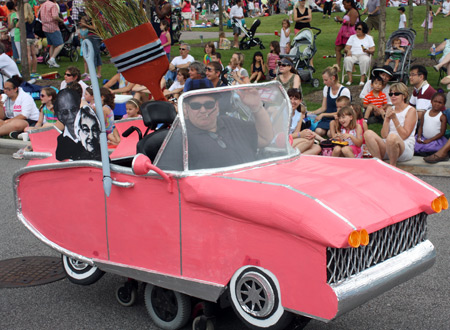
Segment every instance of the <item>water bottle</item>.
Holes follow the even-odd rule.
[[[432,46],[432,48],[431,55],[434,56],[436,55],[436,48],[434,43]]]

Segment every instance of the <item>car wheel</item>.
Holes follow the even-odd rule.
[[[78,53],[77,49],[72,49],[70,52],[70,60],[73,62],[78,62],[79,57],[79,53]]]
[[[315,78],[313,80],[312,78],[311,84],[314,88],[318,88],[320,85],[320,83],[319,79]]]
[[[149,314],[155,325],[163,329],[170,330],[174,330],[179,329],[186,325],[189,320],[191,312],[191,301],[190,297],[181,293],[151,285],[146,283],[145,294],[144,293],[146,307]]]
[[[86,263],[80,261],[69,257],[65,255],[62,255],[62,262],[64,270],[69,280],[73,283],[81,285],[89,285],[94,283],[98,281],[104,274],[104,272],[94,266],[91,266]]]
[[[258,267],[250,266],[244,266],[235,273],[230,281],[229,292],[231,304],[238,317],[244,322],[247,327],[254,329],[259,329],[280,330],[285,328],[290,324],[293,319],[293,315],[285,311],[281,304],[279,284],[275,276],[269,271]]]

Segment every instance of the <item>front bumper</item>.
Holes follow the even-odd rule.
[[[353,309],[396,286],[416,276],[431,267],[435,263],[436,253],[433,244],[427,240],[402,253],[364,271],[340,283],[330,285],[336,295],[338,302],[338,309],[335,318]]]

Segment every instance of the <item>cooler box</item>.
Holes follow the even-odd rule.
[[[126,102],[130,100],[133,97],[130,95],[115,95],[115,99],[114,100],[115,103],[114,114],[116,120],[116,117],[120,117],[120,118],[126,114]]]

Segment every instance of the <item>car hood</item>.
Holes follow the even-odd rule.
[[[206,212],[214,213],[240,221],[249,221],[316,241],[335,247],[346,247],[349,233],[354,230],[366,229],[370,233],[422,212],[433,213],[431,202],[443,193],[410,174],[376,159],[353,159],[302,155],[303,156],[269,165],[218,174],[189,177],[182,186],[182,198],[187,202],[201,208]]]

